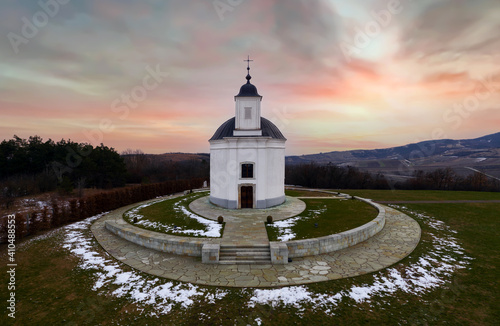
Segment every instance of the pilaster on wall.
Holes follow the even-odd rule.
[[[211,264],[218,264],[219,262],[220,245],[218,244],[204,244],[202,248],[202,263]]]
[[[270,251],[272,264],[287,264],[288,262],[288,248],[286,244],[287,243],[279,242],[271,242],[270,245]]]

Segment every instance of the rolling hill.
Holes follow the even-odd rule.
[[[388,176],[404,179],[412,175],[413,171],[418,170],[426,171],[449,167],[453,168],[458,174],[468,174],[476,170],[500,179],[500,133],[496,133],[473,139],[452,140],[448,139],[425,141],[391,148],[367,150],[336,151],[325,153],[286,157],[286,164],[295,164],[308,163],[346,165],[354,166],[370,172],[380,172]]]

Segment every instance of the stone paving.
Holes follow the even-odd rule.
[[[209,195],[195,200],[190,203],[189,207],[192,211],[209,219],[217,220],[218,216],[222,215],[226,221],[257,216],[261,217],[261,221],[265,222],[266,216],[271,215],[274,220],[281,220],[295,216],[303,212],[307,205],[301,200],[295,197],[286,196],[285,204],[265,209],[238,209],[238,210],[222,208],[214,205],[209,202]]]
[[[268,215],[272,216],[274,220],[281,220],[295,216],[303,212],[307,205],[299,199],[287,196],[285,203],[279,206],[265,209],[246,209],[232,210],[219,207],[214,205],[209,202],[209,195],[195,200],[189,204],[189,208],[195,213],[208,219],[217,220],[218,216],[223,216],[226,223],[223,236],[220,243],[222,245],[244,246],[261,245],[268,245],[269,241],[265,227],[265,222]]]
[[[98,241],[106,251],[118,260],[138,270],[157,276],[180,281],[204,285],[235,287],[276,287],[311,283],[332,280],[374,272],[387,267],[401,260],[412,252],[419,242],[421,231],[417,222],[408,216],[392,208],[386,207],[386,223],[384,229],[370,239],[351,247],[328,254],[299,258],[294,258],[292,262],[285,265],[229,265],[203,264],[200,258],[174,255],[156,251],[134,244],[115,235],[105,229],[104,223],[107,219],[116,218],[112,213],[98,220],[92,225],[91,230]],[[219,214],[214,212],[212,218],[216,219],[218,215],[224,215],[226,222],[230,222],[231,214]],[[276,212],[264,213],[263,216],[272,215],[277,220],[278,216]],[[226,223],[226,233],[230,234],[229,223]],[[291,211],[289,216],[298,215]],[[249,237],[242,242],[251,241]]]

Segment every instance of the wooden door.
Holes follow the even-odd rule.
[[[240,197],[241,204],[241,208],[253,208],[253,187],[251,186],[242,186],[241,189],[241,199]]]

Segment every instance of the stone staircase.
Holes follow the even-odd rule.
[[[270,249],[269,245],[258,245],[256,244],[251,246],[221,245],[219,255],[219,264],[271,264],[271,260]]]

